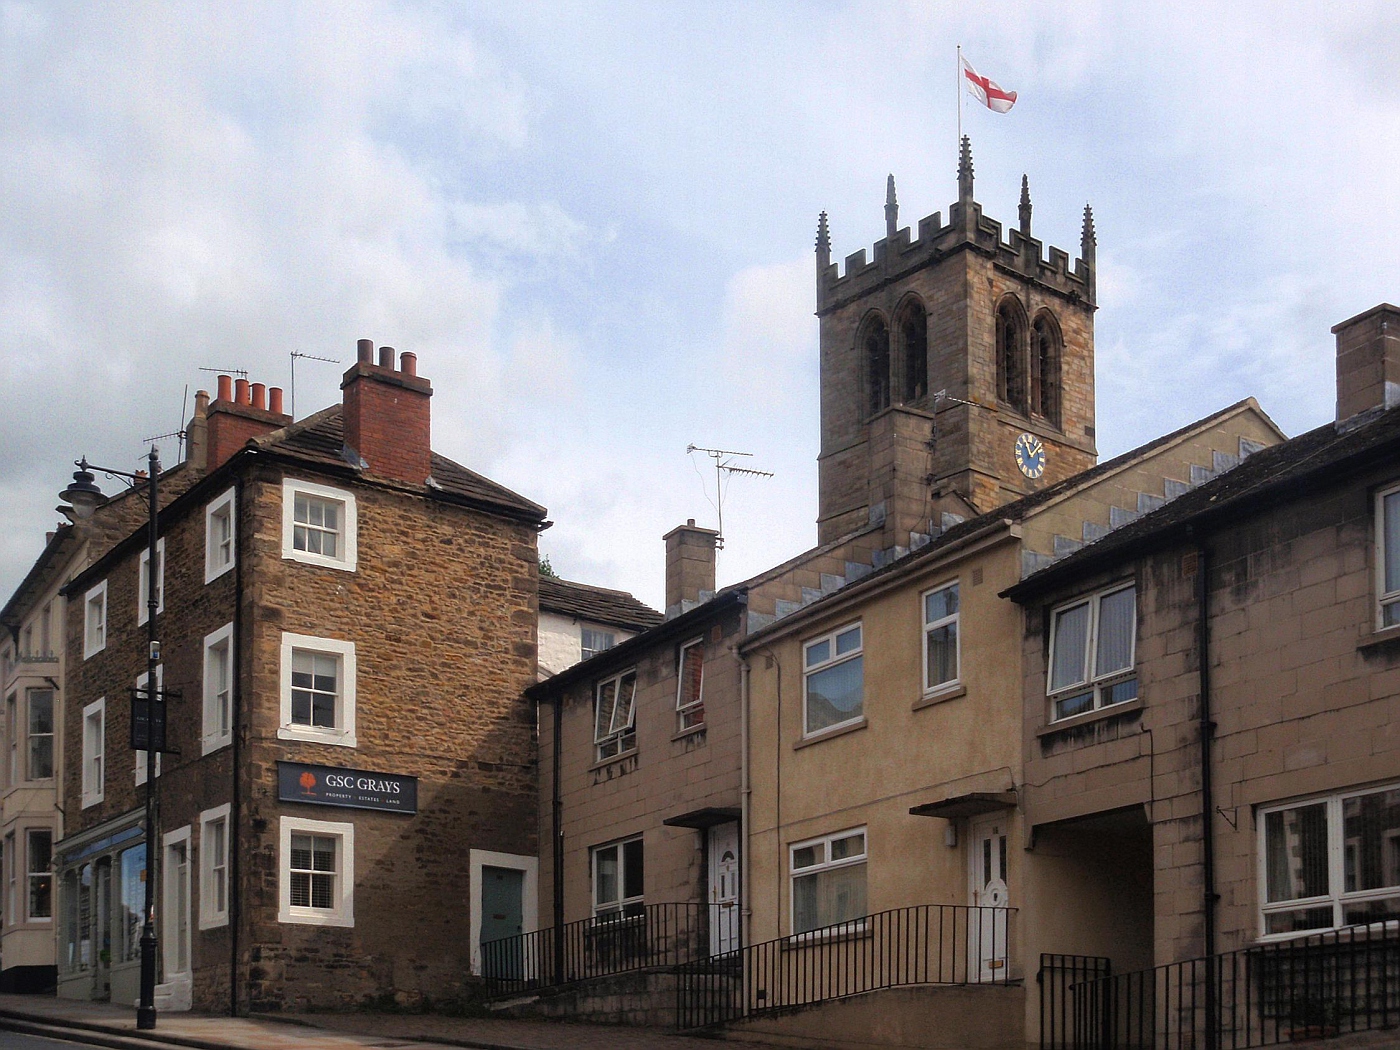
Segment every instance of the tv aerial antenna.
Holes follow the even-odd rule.
[[[743,476],[770,478],[775,475],[771,472],[735,465],[735,457],[752,457],[752,453],[730,450],[703,447],[692,444],[687,447],[687,454],[702,452],[709,456],[714,462],[716,477],[716,500],[714,504],[717,512],[718,526],[717,549],[723,549],[724,544],[722,511],[724,496],[724,481],[726,477]]]
[[[340,364],[339,360],[326,357],[317,356],[294,350],[290,352],[291,364],[291,378],[289,386],[290,415],[296,419],[295,402],[295,371],[296,361],[300,358],[325,363]]]

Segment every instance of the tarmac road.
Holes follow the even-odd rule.
[[[71,1050],[78,1046],[89,1046],[93,1044],[66,1041],[42,1037],[0,1029],[0,1050]]]

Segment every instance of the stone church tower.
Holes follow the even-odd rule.
[[[872,262],[863,249],[847,258],[844,276],[832,262],[826,213],[821,214],[816,248],[817,314],[820,320],[821,404],[818,540],[822,544],[870,523],[883,523],[883,549],[910,547],[957,518],[971,517],[1095,465],[1093,313],[1095,308],[1095,238],[1091,213],[1085,208],[1080,257],[1071,268],[1067,252],[1052,247],[1043,259],[1041,242],[1031,237],[1031,204],[1024,176],[1018,225],[1003,242],[1001,224],[985,217],[974,197],[970,141],[962,139],[956,200],[945,226],[938,213],[919,221],[917,241],[899,227],[893,175],[887,189],[885,238],[875,243]]]

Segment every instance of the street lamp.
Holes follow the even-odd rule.
[[[96,466],[92,468],[111,476],[126,479],[133,489],[142,483],[146,483],[149,498],[147,592],[148,620],[148,668],[146,691],[147,726],[145,819],[146,865],[144,916],[141,936],[140,995],[137,1013],[137,1029],[154,1029],[156,1025],[155,995],[157,939],[154,920],[154,883],[156,836],[156,744],[157,666],[160,659],[160,646],[157,637],[158,520],[158,477],[160,470],[157,448],[152,444],[148,457],[148,469],[145,475]],[[75,516],[81,520],[89,520],[104,497],[84,456],[77,465],[72,482],[59,496],[71,505]]]

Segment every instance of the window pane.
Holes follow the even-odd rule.
[[[310,876],[311,890],[311,907],[329,909],[334,907],[334,875],[315,874]]]
[[[1400,896],[1376,900],[1357,902],[1346,902],[1343,906],[1343,925],[1358,925],[1386,921],[1393,921],[1400,917]]]
[[[643,842],[639,839],[623,843],[623,897],[628,899],[643,896]]]
[[[1135,588],[1127,588],[1101,598],[1095,677],[1128,669],[1131,665],[1135,618]]]
[[[29,701],[29,715],[30,733],[49,734],[53,733],[53,692],[49,690],[31,690],[28,695]]]
[[[823,640],[808,647],[806,651],[806,666],[810,667],[830,659],[830,640]]]
[[[303,834],[292,834],[291,839],[291,868],[305,870],[311,868],[312,844],[312,836]]]
[[[866,865],[862,863],[801,876],[793,880],[794,933],[800,933],[866,916]]]
[[[611,679],[599,684],[595,722],[595,740],[600,741],[606,738],[610,734],[613,714],[616,699],[617,679]]]
[[[1400,788],[1343,799],[1343,817],[1345,848],[1345,892],[1353,892],[1400,886]]]
[[[806,868],[825,860],[825,844],[820,843],[793,850],[792,859],[792,867],[795,869]]]
[[[1265,822],[1265,842],[1267,877],[1267,901],[1274,902],[1321,896],[1328,893],[1327,861],[1327,829],[1326,806],[1323,802],[1290,809],[1268,813]],[[1331,911],[1329,907],[1325,925],[1332,925]]]
[[[958,679],[957,652],[957,622],[955,621],[944,626],[929,631],[927,635],[927,654],[928,684],[932,687]]]
[[[806,732],[813,732],[858,717],[863,711],[863,656],[859,656],[838,665],[807,675],[807,695]]]
[[[1058,699],[1055,702],[1055,719],[1065,719],[1093,709],[1093,692],[1089,691]]]
[[[1136,698],[1138,694],[1138,681],[1135,677],[1126,681],[1116,683],[1102,691],[1101,706],[1107,706],[1123,702]]]
[[[831,857],[834,862],[863,854],[865,850],[865,834],[858,834],[836,839],[831,842]]]
[[[1384,521],[1384,540],[1385,592],[1389,593],[1400,589],[1400,492],[1395,492],[1385,496],[1383,513]]]
[[[336,839],[328,837],[314,837],[313,842],[313,866],[316,871],[335,871],[335,853]]]
[[[837,635],[836,640],[836,655],[840,656],[860,648],[861,644],[861,629],[858,625]]]
[[[309,907],[311,903],[310,874],[305,872],[293,872],[290,877],[290,902],[293,907]]]
[[[695,644],[683,649],[680,671],[680,683],[678,695],[678,707],[685,707],[700,700],[703,677],[704,651],[702,644]]]
[[[636,683],[636,676],[633,671],[623,675],[618,686],[616,704],[613,714],[611,731],[615,733],[626,729],[632,725]]]
[[[1087,640],[1089,605],[1085,603],[1055,614],[1053,633],[1053,663],[1050,679],[1050,691],[1054,692],[1086,680],[1085,671],[1085,651]]]
[[[1331,905],[1279,912],[1268,913],[1265,917],[1265,933],[1270,934],[1300,932],[1309,930],[1330,928],[1333,924],[1333,909]]]
[[[959,606],[958,589],[957,585],[952,585],[925,596],[925,622],[933,622],[958,612]]]
[[[617,903],[618,899],[618,851],[616,846],[595,851],[595,902],[600,905]]]

